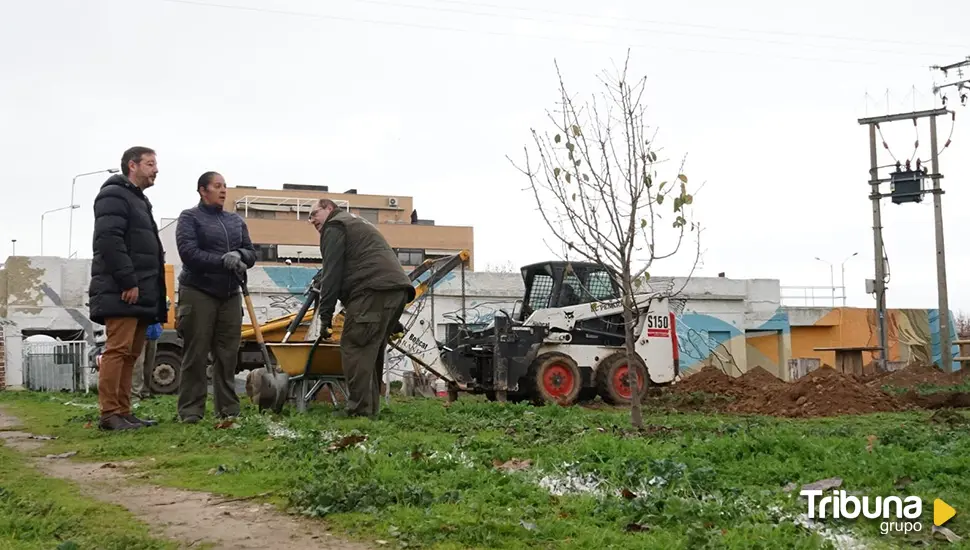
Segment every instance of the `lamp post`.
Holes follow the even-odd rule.
[[[54,209],[42,213],[41,218],[41,228],[40,232],[41,248],[41,256],[45,255],[44,254],[44,220],[47,214],[69,209],[73,212],[73,209],[79,208],[77,204],[73,204],[71,205]]]
[[[11,240],[12,246],[12,256],[16,256],[16,245],[17,239],[13,239]]]
[[[858,252],[854,252],[843,260],[841,264],[841,275],[842,295],[843,307],[847,306],[846,305],[846,299],[845,272],[845,265],[847,261],[854,257],[858,255]]]
[[[830,269],[830,284],[832,295],[832,305],[834,308],[836,300],[834,280],[834,267],[832,263],[822,259],[819,256],[814,259],[820,261],[829,265]]]
[[[109,168],[75,175],[72,181],[71,192],[71,196],[69,204],[74,206],[71,210],[69,220],[69,234],[68,247],[69,245],[68,258],[70,258],[73,254],[72,244],[73,226],[73,211],[77,206],[75,203],[75,188],[76,180],[81,177],[103,173],[109,173],[114,174],[120,172],[120,169],[114,168]]]

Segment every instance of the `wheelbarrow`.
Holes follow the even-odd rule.
[[[337,406],[335,392],[339,392],[346,402],[348,396],[344,383],[345,379],[342,367],[339,343],[318,340],[311,342],[267,343],[277,361],[277,365],[284,374],[288,375],[291,386],[295,391],[296,406],[299,412],[305,412],[309,403],[323,387],[328,386],[330,390],[330,398],[333,405]]]

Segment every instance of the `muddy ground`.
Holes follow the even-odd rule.
[[[138,464],[123,462],[79,462],[62,458],[37,456],[32,458],[32,464],[46,475],[76,482],[83,494],[98,500],[124,507],[149,526],[156,535],[180,542],[184,548],[193,548],[206,543],[217,549],[245,549],[286,548],[290,550],[364,550],[370,546],[342,540],[329,533],[322,522],[285,515],[271,505],[236,499],[228,499],[212,494],[157,486],[142,482],[134,468]],[[44,442],[34,438],[28,433],[16,430],[20,425],[16,418],[0,409],[0,440],[2,444],[26,454],[32,454],[43,447]]]
[[[921,393],[916,389],[927,386],[946,387],[960,384],[966,381],[969,373],[963,372],[949,374],[930,366],[915,365],[889,373],[874,373],[864,376],[845,375],[829,367],[820,368],[791,383],[783,381],[764,369],[757,367],[738,377],[731,377],[715,367],[706,367],[661,392],[653,394],[652,398],[675,410],[706,410],[730,413],[766,415],[793,418],[818,417],[901,411],[918,409],[970,408],[970,394],[965,391],[943,391],[932,393]]]

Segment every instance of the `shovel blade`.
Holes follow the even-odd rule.
[[[246,388],[247,394],[260,411],[269,409],[277,413],[281,412],[287,398],[288,381],[289,377],[281,373],[273,373],[264,367],[260,367],[250,372],[247,377]]]

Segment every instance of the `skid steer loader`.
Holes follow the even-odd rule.
[[[525,296],[516,302],[512,312],[501,310],[484,329],[472,330],[460,324],[455,334],[443,343],[436,341],[434,331],[419,328],[434,326],[425,307],[409,310],[401,321],[408,330],[400,349],[431,370],[441,374],[452,388],[469,393],[483,393],[493,400],[532,401],[569,405],[599,396],[609,404],[628,404],[636,394],[642,398],[649,385],[667,385],[676,378],[679,367],[675,317],[670,311],[667,299],[657,294],[636,295],[640,316],[634,331],[636,355],[628,362],[624,346],[624,329],[619,289],[607,269],[595,263],[546,262],[525,266],[521,270],[525,285]]]

